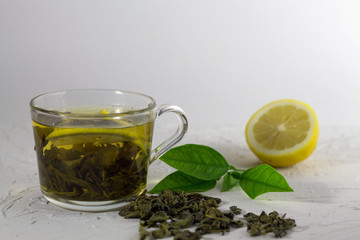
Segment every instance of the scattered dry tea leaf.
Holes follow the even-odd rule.
[[[285,218],[285,214],[281,216],[276,211],[270,212],[272,213],[266,214],[263,210],[259,216],[253,213],[248,213],[244,215],[248,224],[247,225],[247,230],[251,236],[265,235],[266,234],[272,232],[275,234],[275,237],[282,237],[286,235],[288,230],[289,230],[296,226],[295,219]]]

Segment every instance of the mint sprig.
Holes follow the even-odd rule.
[[[192,144],[185,145],[173,148],[163,155],[160,159],[172,167],[178,170],[161,180],[149,193],[159,193],[165,189],[174,190],[180,190],[188,192],[200,192],[207,191],[215,187],[217,181],[223,177],[223,184],[220,192],[228,191],[237,185],[239,185],[249,197],[253,199],[262,194],[269,192],[292,192],[293,190],[288,184],[285,178],[273,168],[266,164],[264,164],[245,170],[238,169],[233,166],[229,165],[225,158],[219,152],[208,146]]]

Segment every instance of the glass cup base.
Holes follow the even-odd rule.
[[[63,208],[70,210],[76,211],[91,212],[98,212],[115,211],[119,209],[120,207],[125,205],[128,201],[129,200],[103,201],[70,201],[72,200],[61,201],[50,198],[46,196],[44,196],[46,200],[47,200],[51,203]]]
[[[65,209],[76,211],[91,212],[101,212],[114,211],[119,210],[119,208],[125,205],[136,198],[138,196],[144,192],[144,190],[143,190],[136,194],[123,199],[110,200],[106,201],[79,201],[47,196],[47,194],[43,192],[43,197],[51,203]]]

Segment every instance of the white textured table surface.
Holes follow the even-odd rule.
[[[205,194],[223,198],[220,208],[225,210],[232,205],[237,205],[246,212],[260,213],[262,209],[268,212],[275,210],[281,213],[287,213],[287,217],[295,218],[297,225],[284,239],[360,239],[360,128],[340,127],[320,127],[320,136],[317,148],[311,157],[303,162],[291,167],[277,170],[287,179],[290,186],[294,189],[294,193],[268,193],[260,196],[255,200],[251,200],[239,188],[225,193],[220,193],[220,184],[214,189]],[[117,212],[95,213],[88,213],[65,210],[48,203],[41,195],[39,187],[36,160],[33,144],[32,129],[28,126],[0,126],[0,239],[109,239],[138,239],[138,220],[124,220]],[[247,147],[244,137],[244,131],[242,126],[223,127],[201,127],[191,126],[187,135],[180,144],[193,143],[209,145],[222,153],[229,162],[239,168],[245,169],[260,164]],[[148,185],[150,190],[154,184],[173,170],[161,161],[156,161],[150,167],[148,178]],[[223,236],[219,234],[206,235],[203,239],[254,239],[249,236],[245,227],[228,232]],[[158,129],[156,140],[165,136],[165,129]],[[273,235],[269,234],[255,239],[272,239]]]

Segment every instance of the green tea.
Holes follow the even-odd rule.
[[[55,199],[78,201],[109,201],[123,199],[138,195],[145,188],[147,176],[148,165],[150,156],[152,129],[152,122],[136,125],[123,121],[110,119],[92,120],[77,119],[56,123],[56,127],[52,127],[50,123],[45,125],[33,121],[33,126],[37,156],[41,189],[45,196]]]

